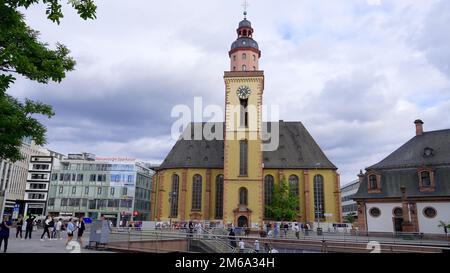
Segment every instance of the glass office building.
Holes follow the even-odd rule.
[[[97,158],[91,154],[74,154],[68,156],[67,160],[61,161],[59,168],[52,170],[47,210],[50,215],[59,216],[89,217],[93,219],[99,219],[103,217],[111,220],[116,224],[134,221],[146,221],[150,219],[150,199],[153,171],[145,167],[144,163],[140,163],[133,159],[125,158]]]

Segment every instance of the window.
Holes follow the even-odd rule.
[[[66,182],[70,181],[71,175],[72,174],[67,173],[65,174],[64,175],[64,181]]]
[[[127,187],[123,187],[122,190],[122,194],[123,196],[127,196],[128,194],[128,188]]]
[[[93,210],[96,209],[96,200],[89,200],[89,209]]]
[[[62,194],[63,192],[63,186],[60,186],[59,189],[59,194]]]
[[[256,55],[253,55],[253,61],[256,61]]]
[[[199,175],[194,175],[193,180],[192,200],[192,211],[201,211],[202,199],[202,177]]]
[[[102,189],[103,188],[99,187],[97,189],[97,194],[100,195],[102,194]]]
[[[422,186],[424,187],[430,187],[431,185],[431,179],[430,172],[428,171],[424,171],[422,172],[421,173]]]
[[[248,99],[240,99],[240,127],[243,127],[248,128]]]
[[[434,218],[436,217],[437,213],[436,209],[435,209],[431,207],[426,207],[423,211],[424,216],[428,218]]]
[[[233,61],[236,61],[236,55],[233,55]]]
[[[247,57],[246,53],[243,53],[242,55],[242,59],[245,60],[247,59]]]
[[[128,183],[132,183],[134,180],[134,175],[128,175],[128,180],[127,178]]]
[[[45,190],[46,188],[46,184],[40,184],[32,183],[31,185],[30,183],[29,189],[36,190]]]
[[[222,175],[218,175],[216,178],[216,197],[215,214],[215,218],[218,219],[222,219],[223,217],[223,202],[224,180],[223,182],[224,176]]]
[[[88,199],[82,199],[82,207],[86,207],[88,203]]]
[[[115,188],[113,187],[111,187],[110,190],[110,195],[113,196],[114,196],[115,192]]]
[[[265,210],[265,216],[266,218],[270,218],[271,216],[267,206],[269,206],[272,204],[272,200],[274,188],[274,177],[271,175],[266,175],[264,181],[264,202],[266,207]]]
[[[172,177],[172,187],[169,198],[170,202],[171,202],[170,205],[171,210],[170,211],[170,216],[173,217],[177,217],[178,215],[178,205],[179,185],[179,177],[177,174],[173,174]]]
[[[233,69],[233,71],[236,71],[236,66],[234,66]]]
[[[90,180],[88,181],[92,182],[95,182],[96,180],[96,175],[95,174],[91,174],[90,176]]]
[[[76,186],[72,187],[72,195],[75,195],[76,193],[76,187],[74,187]]]
[[[398,207],[396,207],[395,209],[394,207],[393,214],[394,216],[398,218],[401,218],[403,216],[403,212],[402,208]]]
[[[75,198],[71,198],[70,200],[69,198],[69,206],[74,207],[79,207],[80,205],[80,199]]]
[[[77,177],[77,181],[83,181],[83,177],[84,179],[83,174],[78,174]]]
[[[248,144],[247,140],[241,140],[240,143],[240,176],[247,176],[248,174]]]
[[[68,204],[68,198],[62,198],[61,201],[61,206],[67,206]]]
[[[48,178],[48,174],[32,174],[31,177],[31,179],[44,180]]]
[[[371,208],[369,211],[369,214],[373,217],[379,217],[381,214],[381,212],[379,208],[373,207],[375,208]]]
[[[242,65],[242,71],[247,71],[247,69],[246,65]]]
[[[71,181],[76,181],[76,174],[72,174],[72,178]]]
[[[55,198],[49,198],[48,201],[48,206],[54,206],[55,202]]]
[[[376,190],[378,187],[377,179],[376,175],[370,175],[369,178],[369,189],[372,190]]]
[[[248,205],[248,191],[245,187],[239,189],[239,204],[242,205]]]
[[[57,173],[53,173],[52,176],[52,181],[57,181],[58,177],[58,174]]]
[[[64,174],[60,173],[62,174],[59,174],[59,181],[63,181],[64,179]]]
[[[322,175],[316,175],[314,178],[314,197],[315,215],[316,219],[320,219],[324,218],[325,209],[324,202],[324,180]]]
[[[300,194],[299,189],[299,178],[295,175],[291,175],[289,178],[289,187],[290,193],[291,195],[296,197],[298,204],[296,210],[298,211],[300,210],[299,203],[300,205],[299,198]]]
[[[254,66],[253,65],[253,70],[256,71],[256,67]]]
[[[97,175],[97,181],[99,182],[101,182],[104,181],[102,182],[106,181],[106,175],[99,175],[101,174]]]
[[[85,187],[85,195],[88,195],[89,193],[89,187]]]

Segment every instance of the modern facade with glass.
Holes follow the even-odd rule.
[[[51,177],[47,213],[57,216],[89,217],[93,219],[98,219],[102,217],[112,220],[116,225],[121,221],[145,221],[150,219],[150,195],[153,171],[145,167],[145,165],[133,159],[123,158],[96,158],[93,154],[70,154],[67,160],[61,161],[59,167],[52,172]]]

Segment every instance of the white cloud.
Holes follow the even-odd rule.
[[[418,1],[414,0],[362,0],[340,1],[287,0],[282,3],[274,0],[251,1],[249,16],[255,30],[254,36],[262,50],[261,68],[265,70],[266,84],[264,103],[280,104],[281,119],[302,121],[333,162],[340,168],[343,184],[355,178],[359,170],[376,163],[414,135],[413,121],[418,118],[425,120],[425,130],[450,128],[450,121],[441,117],[450,115],[450,53],[448,33],[450,2],[443,0]],[[206,101],[222,105],[224,93],[222,74],[228,67],[227,50],[236,36],[235,31],[238,21],[242,19],[240,1],[190,1],[174,0],[159,2],[139,0],[130,1],[129,6],[118,0],[98,1],[98,20],[84,22],[69,9],[65,9],[66,15],[60,26],[44,21],[44,7],[34,7],[26,12],[29,23],[42,32],[42,39],[51,43],[62,42],[70,48],[78,62],[77,71],[71,73],[61,85],[42,86],[20,80],[11,91],[14,95],[32,97],[57,104],[57,115],[49,124],[50,147],[66,153],[89,149],[98,154],[135,156],[155,160],[164,158],[171,148],[167,135],[170,130],[170,106],[183,102],[190,104],[195,96],[203,95]],[[74,117],[73,111],[78,107],[80,112]],[[101,128],[101,132],[94,133],[96,126]],[[166,132],[155,127],[168,127]]]

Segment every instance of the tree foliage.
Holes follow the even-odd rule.
[[[291,191],[288,183],[284,177],[280,182],[274,186],[272,201],[271,205],[267,206],[267,208],[270,218],[279,221],[292,221],[296,220],[298,214],[298,210],[299,202],[298,197]]]
[[[35,4],[46,4],[46,15],[49,20],[58,24],[63,17],[61,0],[0,0],[0,159],[7,159],[14,161],[21,159],[20,150],[21,142],[23,137],[31,137],[39,146],[46,142],[45,136],[46,128],[32,115],[39,114],[51,118],[54,114],[51,106],[29,100],[21,102],[6,93],[7,89],[15,80],[14,74],[21,75],[26,78],[40,83],[59,82],[66,77],[66,73],[73,70],[76,62],[70,57],[68,48],[58,42],[55,49],[51,49],[48,44],[39,40],[39,32],[30,28],[26,23],[24,16],[18,9],[26,9]],[[69,4],[74,8],[82,19],[96,19],[96,6],[92,0],[69,0]]]

